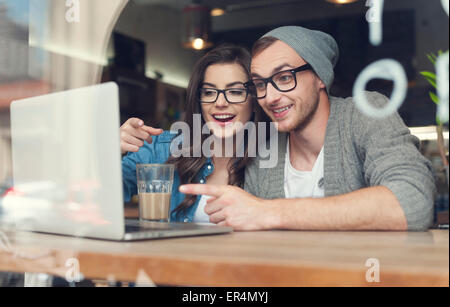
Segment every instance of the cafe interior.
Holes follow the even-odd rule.
[[[335,70],[335,80],[330,90],[331,96],[348,97],[353,95],[354,85],[361,72],[373,62],[389,58],[400,63],[407,77],[407,95],[397,110],[404,122],[421,142],[420,150],[432,163],[436,184],[433,229],[447,229],[446,239],[441,239],[447,251],[446,261],[429,259],[425,266],[418,269],[424,277],[423,284],[442,284],[432,277],[434,272],[447,271],[444,281],[448,287],[448,122],[438,121],[439,105],[433,101],[436,96],[436,84],[425,72],[436,73],[435,58],[449,51],[448,1],[434,0],[398,0],[382,1],[382,16],[379,22],[369,23],[375,1],[355,0],[62,0],[0,0],[0,200],[14,185],[11,139],[11,122],[10,107],[12,101],[115,81],[119,88],[120,124],[132,117],[141,118],[147,126],[169,129],[173,123],[184,119],[187,86],[195,63],[212,48],[226,42],[235,43],[250,49],[255,41],[268,31],[280,26],[295,25],[328,33],[338,42],[340,54]],[[56,237],[54,245],[46,244],[44,250],[26,246],[27,238],[17,239],[20,254],[30,252],[32,256],[7,260],[17,242],[3,234],[0,238],[0,286],[46,285],[67,285],[67,263],[62,255],[72,251],[86,278],[84,282],[90,285],[122,286],[142,283],[146,285],[250,286],[275,285],[321,285],[320,280],[329,285],[361,285],[358,278],[340,282],[332,281],[333,274],[324,274],[322,279],[295,278],[288,274],[290,260],[296,269],[305,268],[286,255],[286,263],[275,263],[275,255],[267,261],[257,257],[257,249],[241,257],[244,264],[239,267],[230,253],[222,256],[223,263],[212,270],[199,270],[222,278],[193,277],[196,273],[186,268],[189,264],[178,264],[167,272],[157,268],[176,261],[174,254],[181,253],[174,244],[188,248],[187,239],[156,240],[149,251],[154,262],[146,260],[144,244],[130,247],[139,254],[130,256],[148,264],[127,269],[126,254],[109,260],[110,270],[100,269],[101,255],[87,260],[95,251],[107,250],[110,255],[120,253],[121,248],[102,241],[86,242],[90,253],[83,254],[84,243],[67,244],[64,237]],[[395,88],[394,80],[375,78],[367,83],[366,89],[390,96]],[[378,237],[392,247],[413,240],[408,235],[383,233]],[[244,250],[250,242],[279,242],[269,231],[264,238],[254,239],[248,234],[242,234],[239,243]],[[301,241],[291,232],[284,234],[287,243],[311,245],[318,234],[310,234]],[[131,202],[124,204],[125,214],[131,217],[138,217],[138,201],[134,197]],[[57,249],[59,258],[48,262],[30,259],[34,256]],[[194,254],[185,256],[194,264],[210,247],[199,243]],[[334,241],[346,240],[343,233],[337,233],[322,241],[336,247]],[[381,27],[382,42],[371,41],[372,27]],[[413,251],[426,247],[429,239],[423,233]],[[207,268],[210,255],[203,255],[203,264]],[[255,272],[253,279],[245,280],[246,272]],[[207,237],[198,240],[213,241],[215,236]],[[313,261],[312,252],[304,262]],[[322,256],[313,260],[326,263]],[[372,233],[369,240],[379,241]],[[406,264],[398,270],[408,271]],[[279,273],[271,274],[270,267]],[[448,87],[447,83],[447,110],[448,114]],[[352,241],[363,240],[357,236]],[[345,255],[337,253],[336,259]],[[320,254],[327,254],[325,247]]]

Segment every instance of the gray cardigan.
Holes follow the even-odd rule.
[[[401,205],[406,217],[409,230],[422,231],[428,229],[432,222],[433,216],[433,204],[435,185],[430,162],[419,152],[419,140],[412,135],[397,113],[383,119],[373,119],[362,114],[356,107],[352,98],[342,98],[330,97],[330,115],[327,125],[324,149],[324,181],[325,197],[344,194],[370,186],[385,186],[393,192]],[[260,157],[256,157],[246,168],[244,189],[254,195],[266,199],[285,198],[284,187],[284,172],[286,149],[287,133],[278,133],[278,164],[273,168],[259,168]],[[389,101],[386,96],[373,92],[367,92],[367,98],[374,105],[380,107]]]

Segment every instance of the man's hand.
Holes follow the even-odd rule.
[[[210,222],[223,226],[229,226],[236,230],[259,230],[272,229],[276,225],[277,219],[275,208],[266,201],[256,197],[246,192],[240,188],[232,186],[221,186],[202,184],[191,184],[187,185],[183,185],[179,188],[180,192],[187,194],[206,195],[213,196],[208,200],[204,210],[210,216]]]
[[[121,149],[121,153],[124,154],[127,152],[137,152],[144,144],[144,140],[149,143],[153,142],[151,136],[160,135],[163,131],[162,129],[158,129],[147,126],[145,126],[143,121],[138,118],[129,118],[120,128],[120,137],[121,141],[120,143]]]

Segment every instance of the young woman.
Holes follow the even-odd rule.
[[[236,143],[236,128],[239,123],[243,125],[250,121],[266,120],[246,83],[250,80],[250,67],[251,57],[247,50],[233,45],[223,45],[209,52],[196,63],[187,90],[187,101],[185,119],[191,131],[190,136],[183,136],[184,139],[190,137],[190,157],[172,157],[170,150],[172,141],[177,135],[168,131],[145,126],[142,120],[135,118],[130,119],[121,126],[121,147],[122,153],[129,152],[122,161],[125,200],[129,201],[131,196],[137,193],[136,174],[136,164],[155,163],[169,163],[175,165],[175,173],[171,199],[170,218],[171,222],[209,222],[209,216],[204,212],[207,196],[184,195],[178,191],[179,185],[190,183],[205,183],[217,185],[230,185],[243,186],[245,166],[249,160],[244,142],[245,157],[229,156],[218,154],[208,158],[202,150],[200,156],[192,154],[199,149],[193,147],[199,141],[194,139],[194,120],[196,114],[201,114],[201,128],[206,122],[213,136],[224,144],[226,138],[232,137],[235,149],[240,145]],[[201,133],[201,146],[209,136]]]

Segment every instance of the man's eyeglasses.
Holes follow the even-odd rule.
[[[201,103],[215,103],[217,100],[220,93],[222,93],[228,103],[233,104],[237,104],[246,102],[248,97],[249,92],[247,88],[243,87],[241,88],[231,88],[223,90],[212,88],[201,88],[199,91],[199,99]]]
[[[274,88],[281,92],[288,92],[296,88],[297,82],[296,73],[312,69],[309,63],[293,69],[281,71],[272,75],[271,77],[265,78],[252,79],[251,81],[253,85],[256,96],[257,99],[261,99],[266,97],[267,91],[267,85],[270,81]]]

